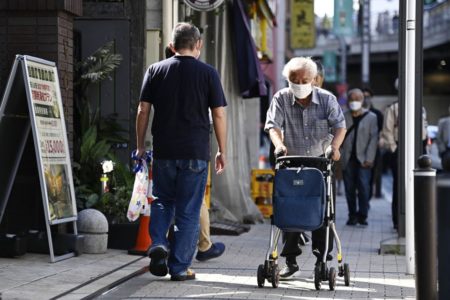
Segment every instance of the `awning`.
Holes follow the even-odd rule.
[[[241,0],[234,0],[232,9],[233,11],[233,33],[232,37],[236,53],[236,59],[238,74],[240,92],[243,98],[253,98],[267,95],[267,89],[265,83],[264,77],[257,54],[255,44],[251,34],[249,22]]]

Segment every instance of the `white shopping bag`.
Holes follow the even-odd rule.
[[[129,205],[127,213],[127,218],[131,221],[135,221],[139,216],[141,212],[148,208],[148,202],[147,198],[149,187],[149,178],[148,167],[146,163],[144,162],[141,169],[136,173],[134,185],[131,199]]]

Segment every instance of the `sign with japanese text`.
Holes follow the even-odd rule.
[[[45,183],[44,193],[46,197],[48,208],[47,212],[50,223],[54,221],[69,218],[76,216],[76,211],[72,180],[68,143],[63,115],[63,110],[56,67],[31,60],[25,58],[26,76],[29,92],[33,117],[31,118],[36,147],[38,153],[41,169],[41,177]]]
[[[50,258],[51,263],[75,256],[76,252],[70,252],[55,256],[51,226],[63,223],[72,223],[74,234],[77,234],[77,215],[70,157],[57,70],[55,63],[35,57],[24,55],[16,55],[6,86],[5,92],[0,104],[0,139],[2,143],[0,150],[0,223],[2,220],[9,200],[20,200],[19,196],[13,192],[13,188],[17,183],[17,188],[24,188],[23,179],[19,181],[17,177],[26,178],[26,187],[30,186],[28,193],[31,198],[35,198],[34,193],[40,191],[43,206]],[[36,165],[25,169],[36,170],[36,172],[20,173],[21,163],[34,163],[33,159],[24,159],[24,155],[29,155],[30,150],[34,152]],[[23,207],[24,210],[35,209],[35,205]]]
[[[323,61],[325,78],[323,79],[327,82],[336,82],[337,80],[337,59],[335,51],[324,51],[323,56]]]
[[[291,0],[290,3],[291,16],[290,17],[290,45],[292,49],[296,49],[315,48],[315,37],[316,33],[314,11],[314,0]]]

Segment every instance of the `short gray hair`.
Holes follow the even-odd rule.
[[[294,57],[285,65],[282,72],[282,76],[287,80],[289,80],[289,75],[293,72],[303,69],[303,70],[307,70],[311,73],[313,78],[316,77],[317,73],[317,64],[310,58],[312,57]]]
[[[358,88],[354,88],[354,89],[349,90],[347,94],[347,95],[349,99],[351,95],[356,94],[360,95],[361,96],[361,100],[365,99],[364,98],[364,94],[362,90]]]
[[[173,30],[172,35],[172,40],[173,46],[176,51],[186,49],[193,50],[197,41],[201,39],[201,35],[198,28],[192,24],[184,22],[176,24]]]

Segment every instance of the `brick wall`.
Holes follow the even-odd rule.
[[[57,66],[68,134],[69,146],[72,154],[73,128],[73,16],[81,14],[82,0],[35,0],[9,1],[1,1],[0,8],[0,93],[3,95],[13,61],[16,54],[31,55],[55,62]]]

